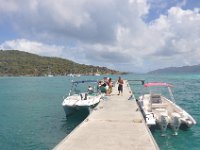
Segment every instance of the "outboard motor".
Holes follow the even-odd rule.
[[[173,114],[172,112],[171,120],[170,121],[170,125],[174,133],[172,134],[174,135],[178,135],[178,131],[181,124],[181,119],[179,118],[181,118],[180,114],[174,112]]]
[[[158,119],[158,125],[160,126],[161,132],[161,136],[165,136],[165,133],[169,122],[168,115],[165,113],[161,113]]]

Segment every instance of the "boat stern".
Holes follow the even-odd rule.
[[[149,127],[152,126],[156,125],[156,120],[153,113],[146,113],[145,118],[146,122]]]

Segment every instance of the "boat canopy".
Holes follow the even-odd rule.
[[[163,82],[151,82],[149,83],[144,84],[144,87],[159,86],[172,87],[173,87],[173,85]]]
[[[79,81],[72,81],[73,84],[84,83],[93,83],[91,82],[96,83],[97,83],[97,80],[81,80]]]
[[[146,80],[131,80],[133,79],[127,81],[131,82],[128,84],[138,85],[136,84],[140,85],[144,85],[145,81]]]

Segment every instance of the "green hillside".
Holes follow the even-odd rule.
[[[200,64],[198,65],[189,66],[175,67],[171,67],[155,70],[147,73],[152,74],[161,74],[172,73],[183,74],[187,73],[192,74],[190,73],[195,73],[199,74],[200,72]]]
[[[97,69],[100,74],[122,74],[121,72],[113,70],[111,70],[105,67],[101,67],[88,65],[79,64],[72,61],[55,57],[44,57],[29,53],[15,50],[0,50],[0,76],[45,76],[49,74],[56,75],[66,75],[72,73],[72,74],[76,74],[91,75],[97,71]]]

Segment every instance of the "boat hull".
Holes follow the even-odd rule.
[[[79,95],[72,95],[74,96],[70,96],[65,99],[64,100],[62,104],[63,108],[65,112],[66,116],[68,116],[72,114],[77,111],[84,111],[90,113],[90,112],[93,108],[97,106],[100,101],[100,99],[103,97],[100,95],[95,96],[89,95],[87,96],[87,100],[85,100]],[[81,94],[84,95],[86,94]]]
[[[96,104],[89,106],[70,106],[64,105],[63,108],[65,112],[66,116],[68,116],[72,115],[72,114],[77,112],[78,111],[84,112],[87,113],[91,113],[92,109],[94,109],[98,104],[97,102]]]

